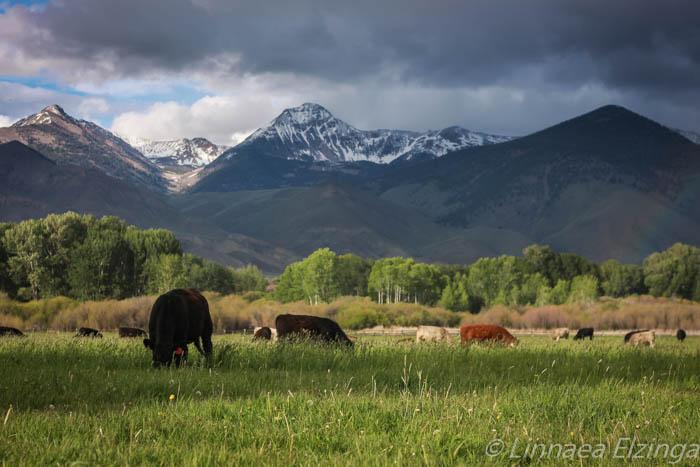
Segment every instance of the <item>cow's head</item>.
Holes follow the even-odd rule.
[[[152,346],[153,360],[153,364],[154,368],[159,368],[163,365],[170,366],[174,356],[176,364],[179,368],[182,359],[186,357],[187,352],[185,343],[175,344],[169,343],[159,343]]]

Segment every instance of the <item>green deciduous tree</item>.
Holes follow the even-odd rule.
[[[302,283],[302,274],[303,266],[302,262],[295,262],[288,266],[280,277],[273,295],[275,299],[283,303],[287,303],[291,302],[300,301],[305,299],[305,294]]]
[[[679,243],[676,243],[665,251],[658,253],[654,253],[645,259],[643,267],[646,285],[653,296],[676,296],[689,299],[697,298],[697,284],[700,271],[700,250],[696,247]]]
[[[604,294],[613,297],[621,297],[636,294],[644,293],[646,289],[644,282],[644,277],[643,270],[640,266],[634,265],[623,265],[615,260],[608,260],[601,265],[601,287]]]
[[[310,304],[317,304],[323,302],[328,302],[337,296],[337,289],[335,279],[335,271],[337,258],[335,254],[327,248],[323,248],[315,251],[302,262],[302,286],[304,293]]]
[[[572,303],[577,302],[590,302],[595,301],[599,298],[598,279],[591,275],[581,275],[573,278],[570,289],[568,301]]]

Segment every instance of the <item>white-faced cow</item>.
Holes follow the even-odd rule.
[[[255,327],[253,331],[254,336],[254,340],[268,340],[277,341],[277,328],[261,327]],[[269,330],[269,338],[267,334]],[[259,334],[260,331],[260,336]]]
[[[568,328],[558,328],[551,331],[550,335],[553,340],[558,341],[563,338],[564,339],[568,339],[569,335],[569,331]]]
[[[174,355],[176,367],[180,366],[181,362],[187,358],[188,352],[187,345],[192,342],[201,354],[208,358],[212,355],[213,347],[211,339],[213,327],[207,300],[195,289],[176,289],[158,297],[152,308],[149,323],[149,338],[143,340],[145,346],[153,351],[153,367],[158,368],[162,365],[170,365]]]

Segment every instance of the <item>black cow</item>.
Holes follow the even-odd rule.
[[[12,327],[0,326],[0,337],[13,337],[11,336],[20,337],[26,337],[26,335],[21,331],[17,329]]]
[[[271,340],[272,336],[272,333],[269,327],[261,327],[261,328],[257,330],[254,334],[254,336],[253,340]]]
[[[119,327],[118,331],[120,338],[135,338],[143,336],[147,336],[146,331],[139,328],[123,327]]]
[[[650,331],[647,329],[643,329],[645,330],[637,330],[629,332],[624,336],[624,343],[628,343],[632,335],[638,333],[642,332],[646,332]]]
[[[585,337],[589,337],[592,341],[594,332],[594,328],[581,328],[574,337],[573,340],[575,340],[584,339]]]
[[[293,337],[305,337],[344,344],[349,347],[353,347],[353,342],[349,339],[336,322],[326,318],[302,315],[292,315],[287,314],[276,317],[276,327],[278,335],[278,339],[283,339]]]
[[[686,333],[683,329],[679,329],[676,334],[677,339],[681,342],[683,342],[686,337]]]
[[[97,330],[92,328],[84,327],[80,327],[76,335],[73,337],[84,337],[101,338],[104,336]]]
[[[176,368],[180,366],[182,360],[186,360],[188,353],[187,344],[194,343],[195,347],[208,359],[212,356],[213,347],[211,338],[213,330],[213,326],[207,300],[196,290],[175,289],[160,296],[153,305],[149,322],[149,338],[144,339],[144,345],[153,352],[153,367],[158,368],[163,364],[170,366],[175,353]],[[199,341],[201,336],[202,347]]]

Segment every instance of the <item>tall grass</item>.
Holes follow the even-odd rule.
[[[553,342],[546,338],[524,338],[518,347],[398,344],[387,338],[359,338],[354,350],[301,343],[282,345],[252,342],[249,336],[214,336],[215,358],[211,368],[194,352],[184,368],[155,371],[150,366],[150,356],[137,341],[108,336],[100,340],[72,338],[70,334],[31,333],[27,339],[0,339],[0,461],[6,465],[88,464],[267,465],[482,465],[486,463],[529,463],[530,459],[509,459],[506,452],[492,459],[485,456],[485,446],[496,437],[511,446],[516,442],[602,443],[609,451],[604,463],[613,462],[612,453],[620,438],[636,436],[640,442],[697,443],[700,435],[698,397],[700,366],[700,338],[690,337],[682,344],[669,337],[659,338],[655,349],[625,347],[619,338],[599,338],[591,342]],[[532,459],[539,464],[554,465],[577,463],[556,459]],[[648,466],[648,459],[624,461]]]

